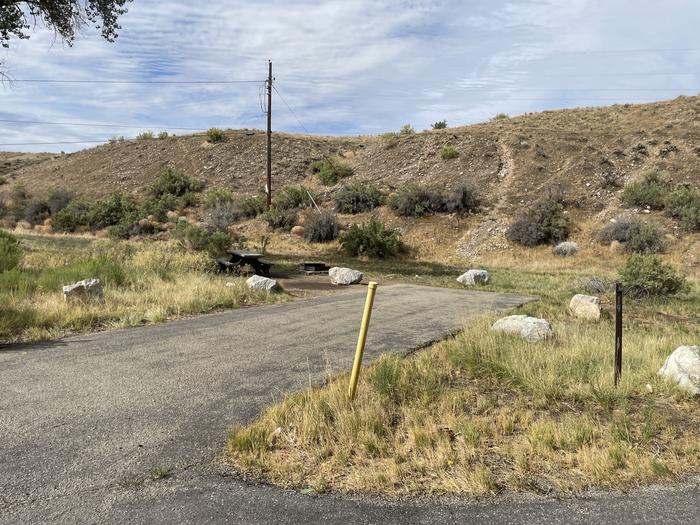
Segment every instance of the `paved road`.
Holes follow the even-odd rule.
[[[0,350],[0,523],[307,523],[338,520],[368,523],[491,521],[495,523],[603,518],[599,504],[587,502],[504,502],[498,506],[442,502],[425,504],[346,499],[331,496],[314,498],[265,486],[251,486],[231,476],[216,458],[223,448],[226,428],[250,421],[266,406],[289,392],[323,380],[325,373],[350,367],[365,291],[360,289],[330,297],[211,315],[153,326],[80,336],[44,345],[15,346]],[[404,352],[445,336],[468,319],[485,311],[509,308],[524,302],[527,297],[397,285],[379,289],[368,344],[368,360],[385,351]],[[628,499],[604,498],[611,521],[627,512],[638,512],[655,499],[647,494],[628,510]],[[697,485],[665,494],[663,502],[688,513],[687,501],[698,501]],[[153,465],[171,468],[175,474],[167,480],[150,481],[148,472]]]

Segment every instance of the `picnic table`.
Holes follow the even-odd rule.
[[[250,266],[256,275],[268,277],[270,276],[271,263],[261,259],[265,255],[260,253],[249,252],[241,250],[226,250],[230,257],[227,259],[218,259],[219,270],[223,272],[235,271],[240,272],[242,268],[246,265]]]

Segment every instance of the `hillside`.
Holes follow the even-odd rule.
[[[273,138],[273,189],[302,182],[327,197],[335,188],[320,186],[310,172],[310,163],[331,154],[342,155],[355,170],[355,178],[374,181],[388,193],[410,182],[448,189],[467,179],[476,183],[489,205],[481,216],[457,225],[449,235],[439,237],[465,256],[475,255],[486,236],[492,244],[514,213],[537,198],[547,188],[559,188],[566,196],[573,214],[580,220],[601,223],[618,213],[620,188],[650,167],[662,172],[673,183],[700,187],[700,98],[680,97],[673,100],[647,104],[549,111],[510,118],[497,118],[487,123],[397,136],[323,137],[274,133]],[[225,187],[243,195],[263,192],[265,171],[265,133],[258,131],[229,131],[225,143],[209,144],[202,134],[149,140],[116,142],[70,154],[40,155],[2,154],[0,158],[1,174],[8,180],[0,189],[6,193],[14,183],[21,183],[33,194],[41,195],[56,187],[91,196],[98,196],[119,190],[138,193],[148,186],[166,166],[175,167],[206,182],[206,188]],[[405,222],[393,220],[410,235],[425,236],[455,222],[445,217]],[[458,150],[459,158],[443,161],[439,150],[448,143]]]

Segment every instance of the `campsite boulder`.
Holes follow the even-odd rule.
[[[587,320],[598,321],[601,315],[601,302],[598,297],[581,294],[577,294],[572,297],[569,306],[570,311],[574,317]]]
[[[70,285],[63,286],[63,293],[65,302],[74,301],[78,301],[90,299],[94,299],[103,300],[104,296],[103,288],[99,279],[89,278]]]
[[[481,269],[471,269],[466,272],[457,278],[457,281],[466,286],[470,286],[486,284],[489,282],[490,278],[488,271]]]
[[[281,290],[281,288],[276,280],[261,276],[257,275],[254,275],[247,279],[246,283],[249,289],[258,290],[263,290],[271,292],[277,291]]]
[[[524,315],[512,315],[497,320],[492,326],[492,330],[518,335],[530,342],[537,342],[545,339],[553,335],[553,331],[549,322],[544,319],[536,318]]]
[[[332,284],[337,285],[348,285],[357,284],[361,282],[363,278],[363,273],[353,269],[344,267],[333,267],[329,269],[329,274]]]
[[[305,230],[304,226],[298,225],[296,225],[291,229],[291,233],[297,236],[302,237],[304,234]]]
[[[666,360],[659,372],[662,375],[677,382],[680,387],[696,395],[700,395],[700,347],[696,346],[680,346],[674,350]]]

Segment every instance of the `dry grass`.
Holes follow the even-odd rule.
[[[459,336],[407,358],[385,356],[363,371],[355,403],[347,401],[347,375],[331,378],[327,386],[294,394],[269,409],[249,426],[231,431],[227,451],[232,465],[246,475],[288,487],[320,491],[364,492],[394,496],[407,496],[427,493],[481,496],[504,491],[575,493],[592,486],[622,488],[675,479],[700,471],[700,416],[695,401],[656,374],[665,358],[677,345],[698,342],[700,323],[696,315],[700,302],[700,288],[695,281],[690,295],[652,301],[627,301],[627,310],[623,381],[617,389],[612,387],[613,320],[607,311],[599,323],[580,322],[567,316],[566,305],[588,261],[557,260],[543,253],[520,264],[534,269],[513,271],[511,256],[492,260],[493,289],[540,293],[544,299],[520,310],[552,319],[557,336],[549,342],[534,345],[515,337],[489,331],[490,318],[469,325]],[[587,269],[594,273],[601,270],[601,261]],[[433,275],[433,285],[448,277]]]
[[[193,314],[284,300],[284,296],[248,290],[243,279],[216,275],[206,254],[185,251],[174,243],[136,243],[100,241],[90,237],[25,235],[22,239],[27,251],[20,269],[3,274],[0,284],[0,342],[32,341],[49,339],[87,330],[132,326],[163,321]],[[103,304],[97,301],[67,304],[63,298],[60,286],[91,277],[100,277],[104,284],[105,300]],[[233,287],[227,287],[226,282],[233,282]]]

